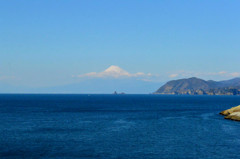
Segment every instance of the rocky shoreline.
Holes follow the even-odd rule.
[[[240,104],[239,106],[233,107],[229,109],[225,110],[221,112],[220,113],[220,114],[226,116],[223,118],[232,120],[236,121],[240,121]]]

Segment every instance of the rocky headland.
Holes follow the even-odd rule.
[[[235,78],[230,80],[222,81],[218,81],[208,80],[208,81],[194,77],[191,77],[193,78],[174,80],[168,82],[157,90],[154,94],[164,94],[183,95],[240,95],[240,78]]]
[[[240,104],[239,106],[233,107],[229,109],[225,110],[221,112],[220,113],[220,114],[225,116],[225,119],[235,120],[236,121],[240,121]]]

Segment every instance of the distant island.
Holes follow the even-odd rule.
[[[113,94],[117,95],[118,94],[126,94],[123,92],[119,93],[116,91],[115,90]]]
[[[165,94],[184,95],[240,95],[240,78],[236,78],[229,80],[222,81],[218,81],[208,80],[208,81],[194,77],[186,79],[173,80],[168,82],[157,90],[154,94]]]

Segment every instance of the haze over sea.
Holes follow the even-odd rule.
[[[232,106],[239,105],[240,101],[240,96],[178,96],[156,95],[45,95],[27,94],[23,95],[15,94],[1,94],[0,99],[0,158],[6,159],[21,158],[27,159],[34,158],[34,159],[41,158],[48,159],[61,158],[72,159],[76,158],[89,159],[98,159],[143,158],[147,159],[170,158],[238,158],[240,147],[240,123],[223,119],[219,112]]]

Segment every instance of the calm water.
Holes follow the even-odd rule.
[[[133,159],[184,158],[239,158],[240,146],[240,122],[236,122],[223,119],[223,116],[218,115],[219,111],[240,104],[240,97],[228,96],[172,96],[150,95],[0,95],[0,158],[7,159],[49,158],[84,159],[114,159],[129,158]]]

